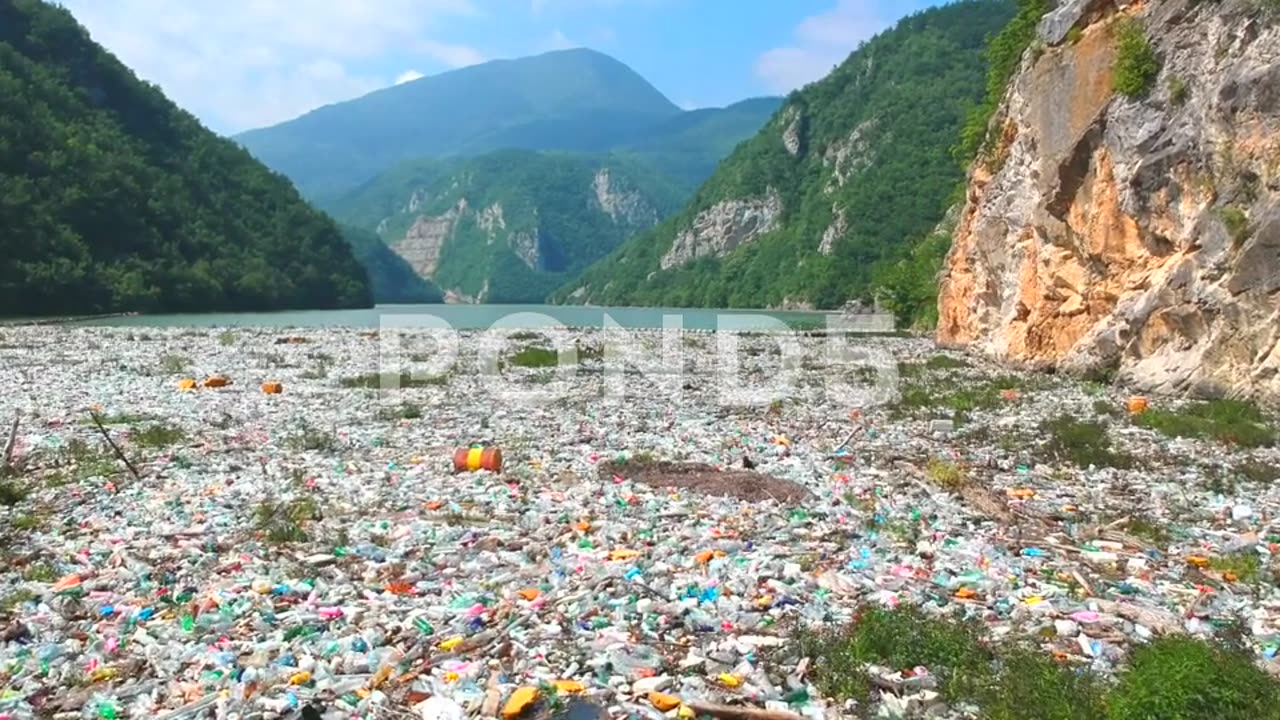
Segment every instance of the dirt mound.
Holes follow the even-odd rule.
[[[760,501],[775,500],[785,503],[794,503],[811,498],[812,494],[805,488],[793,482],[752,471],[742,470],[720,470],[711,465],[695,463],[653,462],[609,463],[600,465],[600,475],[605,478],[618,476],[656,488],[675,488],[698,494],[717,497],[733,497],[747,501]]]

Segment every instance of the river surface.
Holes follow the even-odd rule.
[[[824,313],[759,310],[728,310],[649,308],[617,308],[534,305],[381,305],[373,308],[349,310],[325,310],[258,313],[164,314],[106,318],[81,321],[75,324],[102,326],[179,327],[358,327],[372,328],[404,326],[449,327],[459,330],[520,327],[540,328],[561,326],[599,328],[608,326],[635,329],[674,327],[697,330],[775,329],[787,324],[806,327],[825,327],[829,315]]]

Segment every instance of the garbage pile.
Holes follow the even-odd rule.
[[[863,604],[922,604],[937,613],[980,619],[993,637],[1029,637],[1064,661],[1106,673],[1122,664],[1129,644],[1154,634],[1239,632],[1269,669],[1280,644],[1280,598],[1272,574],[1280,489],[1242,469],[1280,462],[1275,449],[1236,449],[1201,440],[1173,439],[1127,423],[1130,396],[1115,387],[1015,374],[957,356],[931,368],[938,351],[921,339],[855,339],[851,362],[819,338],[796,336],[804,357],[787,359],[768,335],[742,334],[733,376],[726,376],[716,337],[678,336],[681,357],[669,363],[660,334],[630,333],[616,374],[607,349],[555,368],[518,366],[513,351],[547,338],[512,339],[496,364],[471,351],[482,340],[465,334],[456,364],[441,370],[428,349],[388,369],[385,337],[353,330],[42,328],[6,328],[0,338],[0,425],[18,415],[7,484],[26,496],[0,508],[0,718],[55,717],[416,717],[439,720],[473,717],[716,717],[769,719],[837,717],[851,709],[817,691],[795,641],[799,633],[849,623]],[[1087,418],[1107,410],[1111,442],[1138,460],[1127,467],[1082,467],[1046,456],[1038,427],[1064,412]],[[919,673],[877,668],[884,703],[904,712],[938,700]],[[977,386],[1004,377],[996,405],[959,410],[921,395]],[[724,398],[788,374],[794,380],[769,400],[735,405]],[[600,351],[604,333],[575,332],[578,348]],[[875,403],[881,389],[917,403]]]

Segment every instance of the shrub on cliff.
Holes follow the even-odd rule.
[[[1132,98],[1141,97],[1149,91],[1160,69],[1160,63],[1142,27],[1135,20],[1124,20],[1116,27],[1117,55],[1113,68],[1115,89],[1122,94]]]

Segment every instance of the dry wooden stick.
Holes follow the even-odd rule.
[[[16,412],[4,450],[3,461],[0,468],[7,469],[11,467],[12,455],[16,445],[16,440],[20,419],[20,414]]]
[[[732,706],[693,700],[684,703],[698,715],[706,715],[723,720],[803,720],[803,716],[791,712],[766,710],[756,708]]]
[[[115,454],[125,465],[136,480],[140,481],[141,477],[138,471],[112,439],[101,421],[100,417],[97,412],[91,410],[90,415],[95,425]]]

